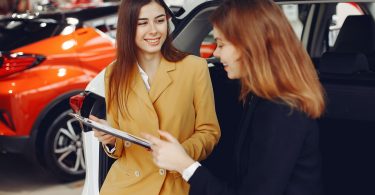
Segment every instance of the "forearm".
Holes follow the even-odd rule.
[[[220,137],[220,132],[219,130],[215,131],[197,131],[189,138],[182,143],[182,145],[186,152],[190,157],[196,161],[200,161],[206,159],[207,157],[212,151],[215,146],[218,142]]]
[[[197,65],[197,70],[194,81],[195,82],[194,87],[194,98],[193,102],[195,110],[195,122],[194,131],[190,138],[184,141],[182,144],[186,152],[195,160],[199,161],[205,159],[212,151],[214,147],[218,142],[221,135],[220,129],[217,118],[215,108],[214,96],[209,73],[206,62],[203,59],[198,67]]]

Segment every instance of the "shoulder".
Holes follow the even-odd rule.
[[[204,59],[193,55],[189,55],[180,61],[176,62],[176,68],[181,76],[188,77],[194,80],[196,80],[208,74],[208,68],[207,61]]]
[[[207,68],[207,63],[205,59],[197,56],[191,55],[186,56],[185,58],[178,62],[179,63],[183,64],[190,67],[199,68],[205,68],[203,67]]]
[[[272,101],[260,98],[259,97],[256,106],[257,114],[267,118],[269,119],[272,118],[287,118],[294,119],[292,118],[309,121],[314,119],[311,119],[304,113],[296,109],[291,107],[285,103],[284,102],[276,101]]]
[[[267,129],[271,129],[275,130],[280,129],[287,131],[293,131],[291,132],[297,131],[300,133],[305,133],[310,130],[317,129],[316,121],[310,118],[304,113],[298,110],[291,107],[285,103],[272,101],[259,98],[256,105],[253,122],[255,126],[261,127]]]
[[[106,68],[105,72],[105,76],[106,80],[108,80],[111,73],[116,63],[116,61],[114,61],[110,63]]]
[[[111,74],[111,73],[113,70],[116,63],[116,61],[111,62],[105,69],[104,78],[104,87],[106,92],[106,96],[108,95],[107,93],[109,90],[109,85]]]

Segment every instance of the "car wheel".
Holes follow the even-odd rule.
[[[72,111],[68,110],[58,116],[52,123],[48,129],[45,139],[44,150],[44,156],[46,164],[48,170],[59,179],[63,181],[71,181],[83,178],[85,174],[85,163],[83,143],[81,133],[82,133],[79,122],[68,115]]]

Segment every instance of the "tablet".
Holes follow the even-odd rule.
[[[73,113],[69,113],[69,115],[81,122],[82,124],[114,136],[141,146],[146,148],[149,149],[151,148],[151,144],[150,142],[146,140],[133,135],[120,130],[114,128],[104,124],[99,123],[87,118],[83,117],[78,114]]]

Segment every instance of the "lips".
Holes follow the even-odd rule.
[[[154,38],[152,39],[144,39],[148,44],[154,46],[159,44],[160,42],[160,38]]]

